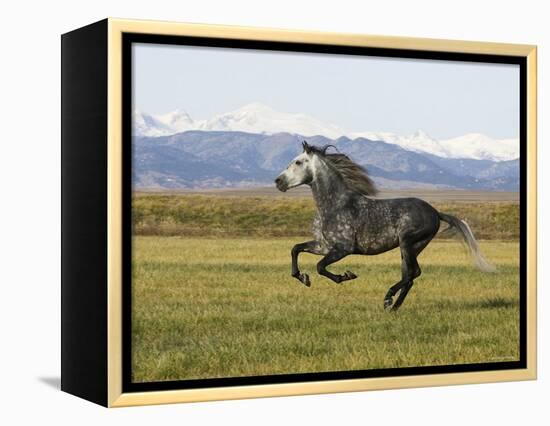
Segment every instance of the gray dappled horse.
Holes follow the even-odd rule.
[[[448,223],[449,227],[462,235],[479,269],[488,272],[495,268],[484,259],[470,228],[465,222],[453,216],[439,212],[425,201],[416,198],[372,199],[377,191],[366,170],[342,153],[326,153],[331,144],[320,148],[303,141],[303,150],[275,180],[277,188],[282,192],[303,184],[310,185],[317,208],[317,214],[313,222],[314,240],[295,245],[292,249],[292,275],[307,286],[311,286],[310,277],[298,269],[298,254],[304,252],[325,256],[317,263],[317,272],[337,283],[358,278],[353,272],[347,271],[342,275],[332,273],[325,268],[351,254],[376,255],[400,247],[402,262],[402,279],[389,289],[384,299],[384,309],[398,310],[421,271],[416,258],[438,232],[441,220]],[[395,304],[392,298],[400,292]]]

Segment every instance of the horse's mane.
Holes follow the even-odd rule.
[[[348,188],[366,196],[372,196],[377,195],[378,191],[373,181],[369,176],[366,168],[354,162],[346,155],[339,152],[335,153],[326,153],[329,147],[337,148],[332,145],[327,145],[319,147],[308,145],[304,141],[304,149],[308,152],[314,152],[324,159],[326,164],[339,174]]]

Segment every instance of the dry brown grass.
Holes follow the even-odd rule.
[[[286,237],[308,235],[315,212],[315,207],[311,198],[301,198],[258,196],[230,196],[187,194],[143,194],[133,199],[134,232],[138,235],[230,237],[246,236],[251,237]],[[431,203],[440,211],[457,216],[467,221],[478,239],[518,240],[519,234],[519,205],[515,202],[437,202]]]

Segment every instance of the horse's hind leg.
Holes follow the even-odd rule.
[[[391,308],[394,311],[398,310],[404,301],[408,293],[412,287],[414,283],[414,280],[410,280],[405,284],[402,287],[398,297],[396,301]]]
[[[415,252],[409,252],[409,254],[403,257],[410,257],[405,261],[407,270],[406,275],[406,282],[402,286],[397,299],[393,305],[391,309],[394,311],[398,310],[403,303],[414,283],[414,279],[421,275],[421,270],[418,264]]]
[[[421,275],[421,271],[416,258],[417,255],[414,247],[408,244],[404,244],[401,246],[402,268],[402,279],[390,288],[384,299],[384,309],[388,309],[390,308],[394,311],[398,309],[402,304],[411,288],[412,288],[414,279]],[[399,290],[399,295],[394,304],[393,302],[393,297]]]
[[[316,240],[306,242],[297,244],[293,247],[291,251],[292,265],[291,275],[298,280],[308,287],[312,285],[308,274],[301,273],[298,266],[298,255],[302,252],[306,252],[320,255],[324,254],[321,246]]]
[[[358,278],[354,273],[350,271],[346,271],[343,275],[338,275],[332,273],[326,269],[327,266],[338,261],[342,259],[352,253],[349,251],[344,249],[338,248],[334,248],[329,251],[325,257],[318,262],[317,267],[317,272],[322,275],[328,278],[337,283]]]
[[[393,298],[398,291],[402,289],[402,288],[407,282],[402,279],[398,282],[389,288],[389,289],[384,298],[384,309],[386,310],[392,307],[393,303]]]
[[[388,310],[391,306],[392,311],[398,310],[404,301],[413,285],[415,279],[421,275],[421,270],[417,260],[417,257],[420,253],[427,245],[433,237],[432,235],[428,238],[410,245],[405,244],[401,246],[402,264],[402,280],[390,288],[384,300],[384,308]],[[393,303],[393,296],[399,291],[400,291],[397,299],[395,303]]]

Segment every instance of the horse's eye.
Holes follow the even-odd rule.
[[[298,160],[294,163],[299,166],[302,164],[302,161]]]

